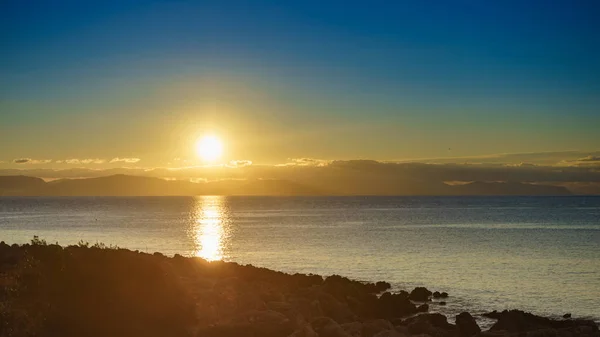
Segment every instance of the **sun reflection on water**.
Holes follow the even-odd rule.
[[[193,231],[195,247],[194,255],[205,259],[209,261],[222,260],[225,258],[224,253],[224,243],[227,239],[229,235],[226,227],[225,197],[219,196],[202,196],[197,198],[197,202],[195,223]]]

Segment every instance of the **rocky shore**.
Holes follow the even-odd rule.
[[[421,288],[393,293],[389,292],[390,284],[385,282],[363,283],[335,275],[324,278],[317,275],[287,274],[262,268],[225,262],[208,262],[199,258],[168,257],[158,253],[150,254],[99,245],[91,246],[83,242],[76,246],[63,247],[50,244],[36,238],[31,244],[15,245],[0,244],[0,336],[191,336],[224,337],[230,336],[283,337],[396,337],[549,336],[600,336],[599,328],[593,321],[576,319],[553,320],[516,310],[487,313],[487,317],[497,321],[488,331],[482,331],[470,313],[464,312],[456,316],[452,325],[443,314],[429,312],[428,302],[433,298],[444,299],[448,294]]]

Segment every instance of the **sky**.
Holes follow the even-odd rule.
[[[0,9],[0,169],[105,169],[121,167],[188,167],[202,164],[194,149],[195,140],[209,133],[219,136],[225,149],[220,163],[289,164],[307,158],[325,161],[363,159],[383,161],[464,162],[466,158],[503,158],[511,154],[524,154],[518,162],[532,163],[545,153],[559,154],[551,164],[594,157],[600,147],[600,3],[594,0],[516,1],[311,1],[21,1],[3,0]]]

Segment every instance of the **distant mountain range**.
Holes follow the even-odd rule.
[[[373,177],[367,179],[339,176],[308,183],[273,179],[235,180],[224,180],[204,182],[197,182],[125,175],[113,175],[104,177],[81,179],[64,179],[47,182],[39,178],[23,176],[0,176],[0,195],[7,196],[159,196],[182,195],[266,195],[281,196],[304,195],[500,195],[567,195],[572,194],[567,188],[560,186],[532,184],[516,182],[474,182],[457,185],[450,185],[440,182],[399,179],[380,179]]]

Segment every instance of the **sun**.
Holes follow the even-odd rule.
[[[199,157],[203,160],[207,162],[213,162],[220,158],[222,154],[223,150],[223,146],[221,140],[217,137],[213,135],[208,135],[199,139],[196,144],[196,151]]]

